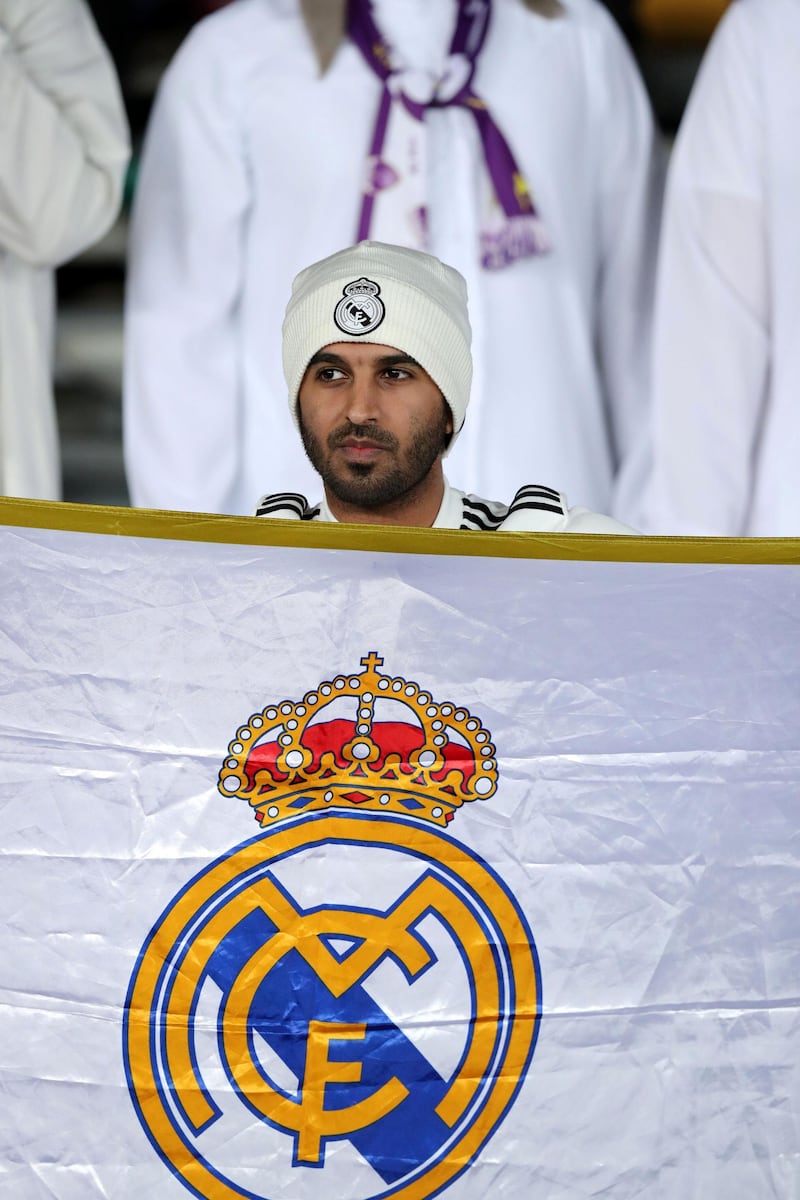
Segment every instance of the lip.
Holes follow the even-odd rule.
[[[349,461],[370,461],[386,451],[386,447],[379,443],[368,439],[361,439],[347,438],[340,443],[338,447]]]

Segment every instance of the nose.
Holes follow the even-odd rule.
[[[345,414],[353,425],[361,425],[379,421],[381,399],[379,386],[371,371],[355,371],[350,386],[347,391]]]

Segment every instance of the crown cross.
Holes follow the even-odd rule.
[[[377,673],[377,668],[384,665],[384,659],[380,657],[373,651],[360,660],[360,664],[365,668],[367,672],[373,673]]]

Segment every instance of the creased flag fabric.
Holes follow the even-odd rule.
[[[0,675],[0,1195],[18,1200],[179,1200],[456,1199],[791,1200],[800,1194],[798,828],[800,765],[800,545],[457,534],[445,537],[300,530],[277,523],[114,514],[73,519],[67,506],[1,503]]]

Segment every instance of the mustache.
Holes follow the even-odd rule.
[[[363,439],[383,448],[391,450],[397,450],[399,444],[395,436],[379,427],[372,424],[357,424],[347,421],[346,423],[338,427],[329,434],[327,440],[329,449],[335,449],[351,438]]]

